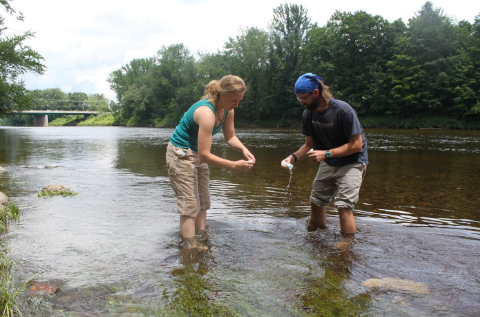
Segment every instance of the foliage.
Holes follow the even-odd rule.
[[[5,255],[4,250],[0,250],[0,310],[3,316],[13,317],[16,316],[23,316],[17,304],[17,298],[20,293],[26,286],[29,280],[25,281],[19,288],[15,290],[15,286],[11,272],[13,266],[13,262]]]
[[[19,215],[19,210],[16,204],[17,203],[9,203],[8,205],[4,206],[0,209],[0,232],[5,232],[7,229],[8,224],[9,220],[11,220],[18,219]]]
[[[71,110],[80,111],[110,111],[109,102],[107,98],[102,94],[97,93],[88,95],[85,93],[79,92],[65,93],[58,88],[51,88],[53,89],[35,90],[30,91],[26,94],[34,101],[34,110],[60,110],[67,111]]]
[[[14,263],[7,257],[4,250],[0,248],[0,311],[3,316],[22,316],[20,309],[17,305],[16,300],[21,291],[24,289],[28,281],[24,283],[15,291],[15,284],[12,277],[11,272]],[[0,232],[6,232],[9,220],[19,219],[19,210],[16,203],[9,203],[9,204],[0,209]]]
[[[72,125],[82,120],[84,116],[80,115],[69,115],[67,116],[62,116],[57,117],[49,123],[49,126],[61,126]]]
[[[111,126],[118,125],[117,120],[112,113],[105,113],[107,114],[103,114],[95,116],[89,116],[86,120],[82,121],[77,124],[79,126]]]
[[[29,115],[13,114],[13,115],[2,118],[0,118],[0,125],[3,126],[32,126],[33,124],[33,116]]]
[[[82,121],[82,125],[96,124],[138,126],[172,127],[177,124],[185,111],[203,95],[205,85],[210,81],[232,73],[243,78],[247,85],[247,92],[236,113],[236,123],[246,126],[298,126],[304,108],[296,101],[293,91],[294,82],[302,73],[311,72],[318,74],[330,88],[335,98],[348,102],[357,112],[360,118],[380,118],[392,125],[423,127],[437,126],[458,128],[463,127],[473,128],[480,117],[480,14],[472,25],[469,21],[455,21],[430,2],[426,2],[407,24],[400,19],[390,22],[378,15],[372,15],[364,11],[348,12],[336,11],[323,27],[311,23],[307,10],[301,5],[284,3],[273,9],[273,16],[267,31],[255,27],[241,28],[237,36],[231,36],[222,49],[214,53],[199,53],[196,59],[182,43],[161,47],[154,56],[133,60],[109,74],[108,81],[119,102],[109,104],[103,95],[87,95],[83,93],[63,93],[59,88],[28,92],[24,97],[34,101],[38,109],[68,110],[81,109],[97,110],[111,113],[114,119],[105,117]],[[5,0],[2,4],[10,15],[13,11]],[[3,123],[22,124],[20,118]],[[372,126],[377,125],[378,119],[373,119]]]
[[[71,191],[56,191],[46,190],[42,190],[38,195],[38,197],[44,197],[61,196],[65,197],[70,196],[74,196],[78,195],[78,193]]]
[[[455,22],[427,1],[406,25],[401,19],[391,22],[377,15],[373,16],[364,11],[350,12],[335,12],[325,26],[320,27],[312,23],[302,5],[284,4],[275,7],[268,31],[257,28],[241,28],[237,36],[229,38],[222,51],[212,54],[199,54],[197,61],[181,43],[161,48],[155,57],[135,60],[110,74],[109,81],[119,100],[118,123],[133,126],[175,126],[189,106],[202,96],[204,84],[228,74],[237,74],[247,82],[247,92],[236,113],[236,123],[250,126],[298,126],[303,108],[295,99],[293,88],[295,81],[301,73],[312,72],[322,77],[336,98],[346,101],[356,110],[360,117],[377,118],[403,126],[423,127],[427,125],[458,128],[476,126],[471,123],[480,118],[480,22],[478,16],[473,25],[467,21]],[[417,119],[423,116],[432,116],[431,120]]]
[[[23,33],[25,34],[9,36],[5,34],[7,29],[4,25],[4,18],[0,15],[0,116],[11,113],[16,110],[30,109],[33,104],[32,100],[28,95],[23,81],[18,78],[25,73],[31,72],[43,75],[45,67],[42,63],[43,59],[41,55],[25,44],[26,41],[34,37],[34,33],[30,31]],[[0,7],[4,9],[8,15],[15,15],[16,13],[9,4],[9,0],[0,0]],[[24,19],[21,13],[15,17],[21,21]]]
[[[424,128],[443,129],[480,130],[480,122],[477,120],[461,120],[461,119],[436,116],[431,116],[425,115],[423,116],[418,116],[409,118],[380,116],[367,116],[360,119],[361,123],[364,128],[385,128],[408,129],[420,129]]]

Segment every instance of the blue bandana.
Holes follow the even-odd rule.
[[[314,90],[319,88],[319,84],[318,80],[322,81],[323,82],[322,78],[317,76],[317,75],[310,73],[306,73],[298,78],[295,85],[295,94],[300,94],[304,93],[311,92]]]

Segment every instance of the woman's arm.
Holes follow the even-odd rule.
[[[221,158],[211,153],[212,137],[212,133],[215,123],[215,114],[207,107],[201,106],[194,112],[194,121],[199,125],[198,138],[198,153],[201,161],[213,166],[234,169],[240,169],[245,170],[253,166],[253,162],[249,162],[244,160],[232,161]]]
[[[231,147],[237,151],[242,152],[246,159],[255,162],[256,160],[252,153],[248,150],[238,138],[235,133],[234,122],[234,110],[230,110],[222,128],[225,140],[229,145]]]

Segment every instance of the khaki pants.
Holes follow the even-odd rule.
[[[177,207],[179,213],[183,216],[196,217],[201,210],[206,210],[210,208],[209,179],[209,169],[207,164],[200,161],[198,154],[190,149],[182,149],[174,146],[170,141],[167,147],[166,160],[168,170],[168,174],[172,188],[175,192],[178,200]]]
[[[339,167],[331,167],[323,161],[320,164],[317,174],[313,182],[310,200],[313,204],[321,207],[326,206],[330,203],[333,197],[335,197],[335,206],[337,209],[344,208],[353,210],[355,205],[358,201],[360,188],[366,171],[366,165],[362,163],[355,163]]]

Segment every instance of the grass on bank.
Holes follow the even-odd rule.
[[[1,316],[6,316],[10,317],[19,316],[23,316],[17,304],[17,298],[20,293],[26,286],[29,280],[25,281],[17,290],[11,273],[13,267],[13,263],[10,258],[6,255],[4,250],[0,248],[0,308]],[[0,232],[5,232],[7,229],[8,223],[10,219],[18,219],[19,215],[19,210],[15,203],[10,203],[2,208],[0,211]]]
[[[0,249],[0,308],[1,316],[13,317],[18,316],[23,316],[17,303],[17,298],[20,293],[24,290],[29,280],[25,281],[17,290],[11,272],[13,266],[13,262],[8,258],[3,249]]]
[[[448,117],[417,116],[410,118],[400,118],[385,116],[365,116],[359,113],[359,120],[364,128],[382,128],[405,129],[420,129],[425,128],[448,129],[473,130],[480,130],[480,121],[473,118],[460,119]],[[79,126],[117,126],[140,127],[174,127],[178,124],[178,120],[175,120],[167,115],[166,117],[146,120],[142,120],[136,116],[126,119],[118,115],[116,117],[111,113],[107,113],[95,116],[91,116],[84,120],[82,116],[69,116],[56,119],[48,124],[54,126],[76,125]],[[235,126],[238,128],[247,128],[251,127],[260,128],[289,127],[300,127],[300,117],[292,120],[270,120],[272,121],[264,120],[260,122],[245,121],[240,117],[235,119]]]
[[[11,203],[7,205],[0,209],[0,233],[6,232],[9,220],[11,220],[18,219],[19,215],[19,210],[16,204],[17,203]]]
[[[117,120],[112,113],[107,113],[94,116],[90,116],[84,119],[82,115],[73,115],[57,118],[49,122],[49,126],[109,126],[118,125]]]
[[[117,121],[115,117],[114,117],[112,113],[104,113],[106,114],[102,114],[95,116],[90,116],[85,120],[82,121],[77,124],[79,126],[110,126],[117,125],[116,122]]]
[[[56,118],[48,123],[49,126],[62,126],[75,125],[83,119],[83,116],[79,115],[71,115],[67,116]],[[49,116],[52,117],[54,116]]]
[[[359,114],[359,120],[364,128],[383,128],[406,129],[420,129],[424,128],[449,129],[472,130],[476,130],[480,129],[480,122],[477,120],[471,119],[460,120],[460,119],[444,117],[418,116],[411,118],[396,118],[375,116],[363,117]]]

